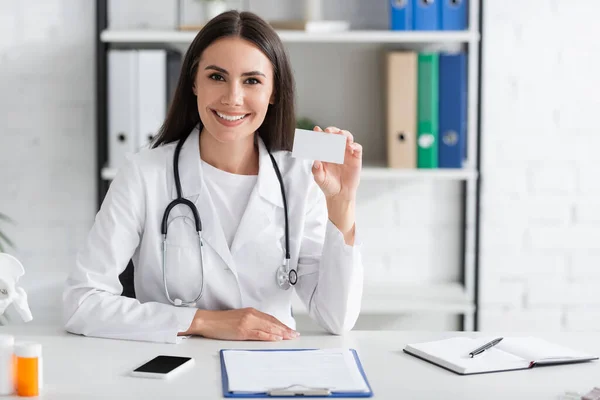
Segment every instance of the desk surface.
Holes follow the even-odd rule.
[[[0,333],[12,333],[19,340],[35,340],[43,344],[44,380],[43,399],[50,399],[213,399],[222,398],[220,368],[218,350],[224,348],[292,348],[296,347],[319,348],[343,347],[356,349],[377,399],[527,399],[557,399],[566,391],[586,392],[600,385],[600,362],[535,368],[528,370],[467,376],[460,376],[406,354],[402,351],[405,344],[460,335],[477,336],[477,333],[452,332],[354,331],[342,336],[305,333],[298,339],[276,343],[258,342],[231,342],[192,337],[177,345],[148,343],[83,337],[66,333],[60,327],[27,326],[1,327]],[[144,361],[159,354],[193,356],[197,362],[193,369],[169,381],[128,377],[129,371]],[[533,335],[583,351],[600,355],[600,338],[597,333],[533,333]],[[5,399],[16,399],[19,397],[1,397]]]

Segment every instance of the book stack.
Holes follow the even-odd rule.
[[[461,168],[466,157],[467,139],[467,58],[464,52],[453,53],[388,50],[385,54],[386,76],[386,108],[387,152],[388,168]]]

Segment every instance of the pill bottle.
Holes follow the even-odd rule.
[[[13,395],[15,390],[15,380],[16,358],[14,354],[14,336],[10,335],[0,335],[0,396]]]
[[[42,358],[42,348],[41,344],[32,342],[17,342],[14,347],[14,351],[16,358],[16,394],[23,397],[34,396],[39,396],[43,381],[42,374],[42,369],[43,365]]]

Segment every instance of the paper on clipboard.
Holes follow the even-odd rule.
[[[352,352],[348,349],[322,349],[320,350],[282,351],[263,351],[229,350],[223,352],[228,378],[229,391],[237,393],[256,393],[267,392],[276,388],[284,388],[296,386],[319,389],[324,388],[334,392],[366,392],[370,390],[362,376]]]

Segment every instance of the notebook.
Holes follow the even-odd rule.
[[[297,395],[319,397],[372,397],[372,392],[355,349],[282,349],[258,350],[228,349],[221,350],[222,376],[224,397],[260,397]]]
[[[442,340],[415,344],[409,344],[404,348],[404,352],[425,360],[459,374],[463,375],[526,369],[539,365],[551,365],[564,364],[597,360],[597,356],[584,353],[552,343],[536,337],[504,337],[500,343],[478,355],[471,358],[469,354],[473,350],[494,339],[489,337],[483,338],[456,337]]]

